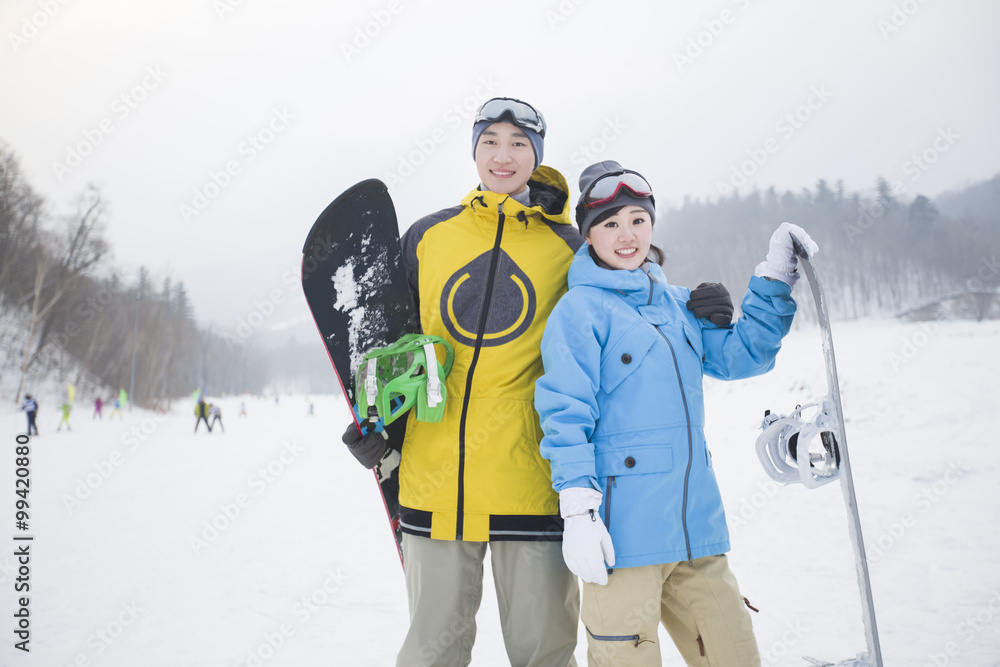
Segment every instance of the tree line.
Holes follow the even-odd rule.
[[[735,191],[719,199],[709,201],[686,199],[683,204],[659,215],[653,239],[668,255],[664,272],[673,283],[692,287],[703,281],[723,282],[738,301],[756,264],[765,258],[769,236],[782,220],[803,226],[821,247],[817,263],[833,317],[850,319],[871,316],[895,315],[941,298],[967,293],[995,293],[1000,280],[996,257],[1000,246],[1000,174],[987,181],[940,197],[936,203],[924,195],[909,196],[903,183],[879,178],[870,192],[846,192],[840,182],[832,186],[825,179],[799,192],[755,191],[744,194]],[[801,302],[810,301],[808,290],[798,289],[794,295]],[[813,315],[812,306],[800,309],[807,319]]]
[[[262,354],[250,348],[230,346],[223,338],[197,326],[183,283],[166,277],[160,285],[153,284],[145,267],[129,280],[108,265],[109,245],[104,235],[107,212],[100,190],[90,186],[77,198],[71,214],[51,216],[46,202],[27,182],[11,149],[0,141],[0,311],[22,314],[26,324],[8,358],[17,361],[13,371],[19,375],[16,401],[20,400],[26,381],[52,350],[62,350],[79,361],[64,381],[105,386],[114,389],[135,387],[130,400],[143,407],[160,407],[203,386],[215,393],[262,391],[268,381],[268,367]]]
[[[262,350],[237,345],[197,326],[183,283],[166,278],[154,285],[145,267],[129,278],[109,267],[109,245],[103,233],[107,214],[100,191],[90,186],[79,195],[70,214],[51,216],[47,202],[28,185],[13,152],[0,141],[0,312],[20,314],[25,324],[7,358],[14,357],[19,381],[17,401],[32,370],[46,363],[46,350],[63,350],[79,362],[65,381],[81,383],[81,374],[113,390],[132,387],[134,348],[134,403],[155,408],[204,386],[214,393],[259,392],[268,387],[324,392],[334,388],[320,346],[289,341],[284,348],[268,351],[268,356],[285,360],[272,368]],[[726,283],[737,302],[756,264],[765,257],[769,235],[782,220],[802,225],[822,247],[818,261],[832,315],[837,318],[895,315],[954,294],[995,295],[1000,278],[996,255],[1000,245],[1000,175],[933,201],[924,195],[909,196],[903,183],[878,179],[870,192],[846,192],[842,184],[823,181],[800,191],[733,192],[712,201],[687,198],[678,206],[660,208],[653,241],[666,251],[665,271],[671,283],[692,286],[705,281]],[[804,304],[810,300],[808,290],[798,289],[795,298]],[[812,318],[813,308],[806,304],[799,310],[804,319]]]

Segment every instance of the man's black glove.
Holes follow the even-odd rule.
[[[731,324],[734,308],[730,294],[724,285],[717,283],[701,283],[697,288],[691,291],[689,300],[685,306],[698,318],[706,318],[712,323],[723,327]]]
[[[348,426],[341,439],[347,446],[353,456],[366,468],[370,469],[376,466],[386,454],[388,449],[387,434],[383,432],[371,432],[364,436],[359,435],[357,427],[353,421]]]

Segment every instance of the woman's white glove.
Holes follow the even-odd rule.
[[[608,580],[607,567],[615,564],[614,548],[609,534],[598,512],[603,496],[601,492],[591,488],[572,487],[564,489],[559,494],[561,515],[564,519],[563,548],[564,560],[568,568],[585,582],[606,585]]]
[[[802,228],[792,223],[783,222],[773,234],[769,243],[769,250],[765,260],[756,267],[755,275],[782,281],[793,288],[799,277],[797,270],[798,257],[794,250],[791,233],[801,242],[810,256],[816,254],[819,250],[818,246]]]

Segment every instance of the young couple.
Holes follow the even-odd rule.
[[[494,98],[481,105],[473,124],[472,150],[480,182],[459,204],[416,221],[402,237],[405,266],[421,332],[446,338],[455,349],[444,418],[438,423],[407,420],[399,470],[405,575],[411,623],[396,665],[467,665],[471,661],[486,553],[490,555],[507,656],[512,666],[572,666],[582,608],[591,665],[660,665],[658,626],[662,622],[688,664],[724,667],[761,664],[750,619],[725,555],[730,547],[722,503],[704,436],[703,375],[733,380],[769,371],[796,309],[790,293],[797,277],[790,230],[814,250],[816,245],[798,226],[781,224],[742,301],[742,317],[732,324],[733,304],[724,286],[706,283],[693,291],[669,284],[661,269],[664,254],[650,242],[656,215],[652,188],[641,175],[609,160],[592,165],[582,173],[574,227],[566,178],[542,162],[546,123],[535,107],[513,98]],[[363,466],[374,467],[388,450],[382,434],[359,437],[352,422],[342,438]]]

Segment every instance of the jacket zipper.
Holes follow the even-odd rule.
[[[611,506],[612,488],[617,486],[615,476],[610,476],[607,481],[605,497],[605,524],[606,528],[610,533],[611,511]]]
[[[690,415],[683,383],[675,351],[669,340],[658,327],[655,328],[667,344],[670,350],[679,386],[686,419],[688,438],[688,460],[684,479],[682,513],[682,523],[688,560],[692,560],[692,555],[687,520],[687,510],[689,486],[689,479],[693,461],[693,440]]]
[[[465,437],[469,403],[472,391],[473,376],[481,349],[489,314],[496,273],[499,261],[499,251],[502,238],[505,218],[502,201],[498,205],[498,216],[497,233],[491,257],[486,288],[483,299],[477,330],[477,334],[473,357],[466,378],[465,393],[460,421],[459,442],[459,452],[457,505],[456,540],[463,540],[464,506],[464,478],[466,442]]]

